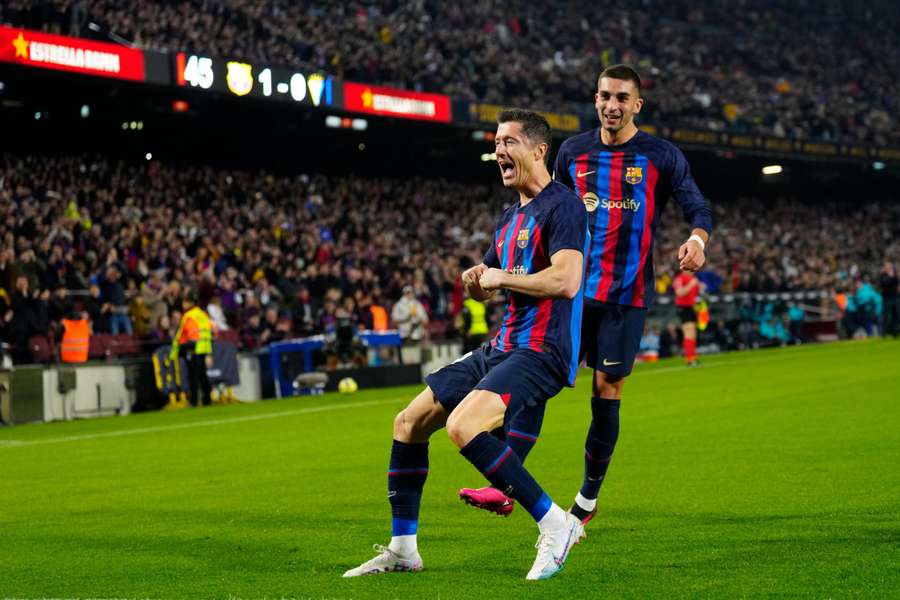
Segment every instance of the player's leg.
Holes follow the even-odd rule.
[[[192,407],[196,407],[200,405],[199,402],[198,392],[200,385],[200,377],[195,358],[197,356],[191,348],[186,360],[188,368],[189,402]]]
[[[197,370],[199,375],[201,392],[203,393],[202,402],[204,406],[208,406],[211,404],[212,396],[212,386],[208,375],[206,361],[209,356],[211,360],[211,355],[197,355],[197,362],[198,360]]]
[[[543,420],[546,403],[537,403],[529,406],[524,406],[510,418],[505,426],[494,430],[492,434],[500,440],[506,442],[523,464],[526,458],[538,440]],[[500,490],[492,486],[486,486],[479,488],[462,488],[459,492],[460,498],[469,505],[504,516],[509,516],[514,509],[515,501]]]
[[[619,412],[622,392],[626,378],[631,372],[639,348],[646,315],[646,309],[608,304],[590,303],[585,306],[585,318],[592,330],[583,329],[582,336],[585,345],[586,363],[594,369],[591,404],[592,420],[585,440],[584,473],[582,485],[570,510],[585,524],[596,514],[598,494],[606,475],[619,435]],[[587,318],[588,311],[592,312],[591,319]]]
[[[592,419],[585,442],[584,474],[582,486],[577,495],[570,511],[585,524],[596,514],[597,498],[609,466],[619,434],[619,413],[621,396],[626,378],[595,370],[593,381],[591,404]]]
[[[387,547],[375,545],[377,556],[357,567],[346,571],[343,576],[348,577],[383,573],[421,570],[422,564],[417,545],[417,534],[419,510],[422,492],[428,473],[428,441],[432,433],[444,426],[448,413],[441,404],[437,402],[430,387],[426,387],[410,404],[395,417],[393,440],[388,471],[388,495],[392,517],[392,539]]]
[[[378,556],[343,574],[347,577],[402,571],[416,571],[423,568],[417,545],[418,520],[421,497],[428,471],[428,441],[433,432],[443,427],[449,415],[487,370],[483,354],[477,351],[426,377],[427,386],[394,420],[393,440],[388,471],[388,498],[391,506],[392,522],[392,539],[388,547],[375,545]]]
[[[683,350],[686,362],[691,366],[695,366],[698,364],[696,355],[697,337],[697,325],[696,314],[692,308],[688,307],[684,307],[679,310],[682,322],[683,342]]]
[[[487,478],[493,486],[519,502],[535,520],[541,532],[538,543],[538,555],[527,579],[543,579],[551,576],[560,570],[572,546],[584,532],[579,520],[561,509],[538,484],[508,445],[490,434],[491,430],[502,423],[506,410],[516,411],[526,404],[543,403],[563,387],[544,358],[531,351],[514,351],[510,357],[491,371],[451,414],[447,422],[448,435],[460,449],[461,454]]]

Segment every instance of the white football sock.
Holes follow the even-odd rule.
[[[538,527],[542,533],[562,529],[566,524],[566,512],[557,505],[553,503],[548,511],[538,522]]]
[[[579,507],[588,512],[593,511],[596,506],[597,501],[595,497],[595,499],[587,499],[579,492],[575,498],[575,502]]]
[[[393,536],[389,545],[390,550],[402,558],[412,558],[417,552],[417,535],[415,534],[409,535]]]

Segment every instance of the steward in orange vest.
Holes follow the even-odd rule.
[[[60,351],[60,357],[63,363],[83,363],[88,360],[90,337],[90,323],[87,317],[87,313],[75,313],[71,316],[78,318],[65,318],[61,321],[64,329],[61,342]]]
[[[170,352],[170,360],[177,362],[180,348],[184,347],[187,354],[186,358],[188,369],[189,397],[191,406],[206,405],[211,404],[211,385],[207,372],[207,366],[212,366],[212,340],[213,326],[206,312],[198,306],[195,292],[188,291],[182,301],[182,305],[184,312]],[[198,391],[202,391],[202,400],[198,395]]]

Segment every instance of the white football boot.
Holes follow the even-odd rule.
[[[402,558],[387,547],[376,544],[373,547],[378,555],[370,560],[355,568],[347,571],[343,574],[345,578],[380,574],[392,572],[410,572],[419,571],[424,567],[420,556],[417,551],[414,556],[410,558]]]
[[[566,513],[566,521],[565,526],[557,530],[541,533],[535,545],[538,551],[534,564],[526,576],[526,580],[535,580],[548,579],[562,570],[572,546],[584,536],[584,526],[578,518],[570,513]]]

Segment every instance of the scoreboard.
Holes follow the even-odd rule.
[[[238,97],[247,97],[265,100],[275,100],[317,107],[340,107],[340,88],[331,76],[322,73],[293,71],[285,68],[257,65],[242,61],[222,59],[181,52],[175,54],[175,80],[177,86],[211,91]]]

